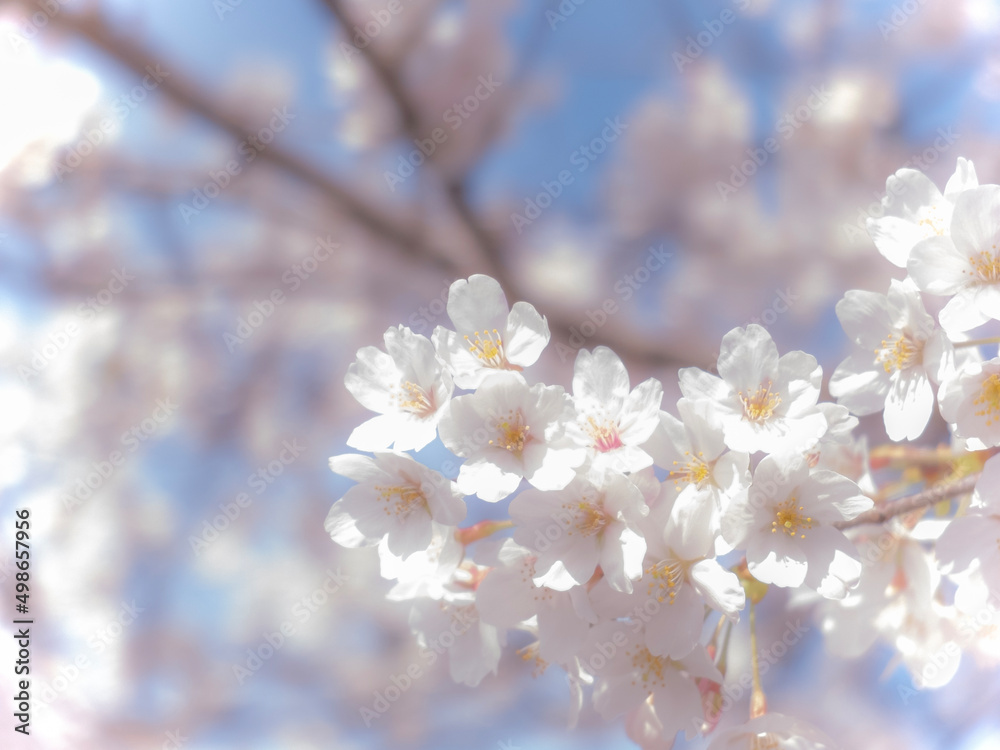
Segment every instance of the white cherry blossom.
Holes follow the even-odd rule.
[[[557,591],[534,583],[536,558],[531,551],[508,538],[500,548],[496,566],[491,568],[477,587],[477,606],[483,621],[502,630],[512,629],[533,618],[537,621],[537,645],[527,651],[542,666],[548,663],[566,664],[572,662],[587,637],[590,622],[593,618],[585,592],[580,586],[567,592]]]
[[[373,457],[355,454],[347,454],[331,457],[330,466],[333,471],[357,482],[331,507],[324,526],[335,542],[346,547],[374,546],[385,537],[387,548],[392,554],[404,557],[428,548],[432,540],[435,521],[446,526],[453,526],[465,518],[466,510],[464,497],[455,483],[417,461],[407,454],[377,451]]]
[[[447,312],[456,330],[450,330],[438,325],[431,337],[439,355],[449,366],[454,374],[455,383],[461,388],[470,389],[476,388],[493,372],[509,370],[519,371],[535,363],[549,341],[550,334],[546,320],[527,302],[518,302],[510,309],[500,284],[491,277],[478,274],[454,282],[450,287],[447,305]]]
[[[794,351],[779,357],[777,348],[766,329],[754,323],[746,327],[731,330],[723,339],[718,361],[719,377],[696,368],[685,368],[679,371],[681,392],[691,400],[710,400],[718,410],[726,443],[731,450],[750,453],[761,451],[769,453],[791,450],[809,450],[827,430],[826,419],[817,407],[822,371],[813,356],[800,351]]]
[[[437,357],[432,342],[424,336],[414,333],[406,326],[388,328],[384,335],[386,352],[372,346],[360,348],[355,362],[350,365],[345,380],[346,387],[363,406],[380,414],[354,429],[346,444],[358,450],[367,451],[385,450],[393,446],[397,451],[420,450],[434,439],[442,408],[450,401],[454,386],[451,374]]]
[[[921,290],[932,294],[952,297],[939,314],[940,324],[950,332],[968,331],[992,319],[1000,319],[1000,185],[986,185],[961,193],[956,200],[949,236],[933,236],[915,245],[907,265],[908,273]]]
[[[872,507],[872,500],[864,496],[857,484],[834,472],[826,470],[811,470],[801,455],[765,456],[758,465],[746,500],[732,504],[722,520],[723,534],[735,547],[745,547],[748,567],[752,575],[762,582],[782,587],[808,586],[826,598],[843,598],[859,580],[862,566],[857,550],[847,537],[831,524],[840,521],[849,520]]]
[[[831,395],[855,414],[862,416],[882,411],[887,434],[893,441],[917,439],[923,432],[933,411],[935,399],[934,387],[953,365],[953,349],[945,333],[925,310],[916,286],[910,281],[892,280],[888,296],[860,290],[850,290],[836,306],[837,315],[845,331],[859,349],[839,365],[832,375],[829,386]]]
[[[962,192],[979,186],[973,163],[959,156],[954,174],[948,180],[943,194],[926,175],[916,169],[902,168],[886,180],[886,195],[882,201],[884,216],[877,218],[869,218],[867,222],[868,231],[880,253],[895,265],[905,268],[911,252],[916,244],[925,238],[947,235],[950,229],[955,201]]]
[[[983,362],[973,362],[965,366],[960,372],[943,383],[939,393],[939,404],[942,417],[951,424],[955,435],[966,440],[970,449],[979,449],[1000,445],[1000,357]]]
[[[680,419],[666,412],[660,412],[659,425],[644,448],[654,457],[656,465],[668,471],[668,485],[672,484],[678,498],[674,506],[678,512],[692,512],[699,516],[688,520],[691,525],[715,531],[718,536],[717,552],[722,553],[730,550],[721,539],[720,513],[738,496],[746,493],[750,483],[749,453],[727,450],[720,421],[710,401],[693,401],[682,398],[676,403]]]
[[[464,493],[473,494],[488,502],[498,502],[515,491],[523,477],[536,488],[550,490],[563,488],[574,478],[575,468],[583,462],[585,453],[568,434],[567,425],[576,418],[571,399],[560,386],[529,385],[516,372],[492,375],[472,394],[454,398],[443,415],[439,427],[441,440],[448,449],[467,460],[461,466],[457,482]]]
[[[428,547],[405,557],[392,554],[385,538],[379,543],[380,571],[383,578],[397,582],[386,596],[390,601],[401,601],[425,597],[441,600],[447,596],[448,587],[453,581],[464,556],[464,547],[456,536],[454,527],[434,523],[432,537]]]
[[[535,583],[559,590],[565,590],[589,582],[599,565],[607,581],[616,590],[632,592],[632,582],[641,576],[646,544],[639,527],[640,521],[649,511],[642,491],[630,477],[610,471],[579,476],[563,490],[554,491],[524,490],[510,502],[509,512],[516,525],[514,539],[520,544],[533,550],[537,554]]]
[[[581,443],[588,448],[588,455],[595,468],[612,468],[624,472],[637,471],[652,465],[653,459],[641,446],[648,440],[658,423],[658,415],[662,397],[662,384],[654,378],[648,378],[631,391],[629,376],[620,358],[607,347],[597,347],[592,353],[580,349],[575,363],[573,379],[573,397],[578,416],[574,431]]]
[[[640,707],[650,696],[664,737],[669,740],[682,730],[689,739],[697,733],[696,727],[704,715],[701,695],[695,680],[700,677],[721,683],[723,678],[702,647],[697,647],[682,659],[675,660],[652,654],[646,645],[641,621],[632,622],[612,621],[593,627],[589,643],[590,654],[583,662],[590,665],[596,677],[593,699],[596,710],[606,719],[612,719]]]
[[[450,676],[456,682],[475,688],[488,674],[496,674],[505,641],[504,634],[482,620],[476,606],[474,592],[462,591],[445,600],[439,601],[424,599],[417,600],[412,607],[410,617],[410,627],[417,637],[418,644],[429,654],[448,654]]]
[[[716,561],[713,530],[689,516],[676,516],[671,513],[670,498],[661,498],[641,525],[648,545],[642,578],[631,595],[619,593],[598,583],[591,595],[595,610],[607,619],[627,616],[631,613],[645,621],[645,646],[655,655],[676,659],[686,656],[699,642],[707,606],[736,621],[745,604],[745,592],[737,576]],[[673,492],[668,482],[664,492]]]
[[[944,573],[962,573],[972,569],[980,572],[982,582],[993,597],[1000,598],[1000,454],[987,461],[973,494],[968,514],[953,518],[936,542],[936,555]]]

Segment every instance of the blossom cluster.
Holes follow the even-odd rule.
[[[913,440],[924,434],[936,405],[966,462],[950,457],[952,467],[981,466],[1000,442],[1000,359],[984,360],[966,332],[1000,316],[1000,186],[979,186],[971,163],[961,159],[943,194],[922,173],[904,168],[888,181],[885,216],[868,224],[879,252],[908,273],[884,294],[849,291],[835,311],[857,350],[831,374],[828,390],[836,402],[822,401],[823,372],[815,357],[799,350],[781,353],[765,328],[752,324],[724,335],[714,373],[688,367],[678,371],[680,401],[664,410],[662,382],[652,377],[634,386],[621,359],[608,347],[578,351],[570,389],[534,381],[530,373],[551,338],[546,319],[530,303],[509,304],[498,282],[483,274],[455,281],[446,306],[453,328],[438,326],[429,339],[402,325],[385,331],[385,349],[362,348],[346,376],[346,387],[375,416],[354,430],[347,444],[359,452],[331,457],[331,469],[357,483],[330,509],[325,525],[335,542],[347,547],[377,546],[383,577],[395,582],[387,598],[411,604],[410,623],[419,643],[439,642],[448,630],[451,678],[472,687],[496,671],[509,639],[537,671],[555,664],[569,676],[573,724],[587,699],[606,720],[624,716],[629,736],[643,748],[669,748],[680,731],[689,737],[716,729],[731,625],[772,586],[794,590],[791,605],[813,604],[832,653],[858,656],[880,636],[894,645],[920,688],[944,684],[955,671],[957,657],[940,666],[940,656],[984,642],[977,617],[1000,590],[1000,459],[989,460],[971,501],[961,503],[959,518],[922,520],[926,507],[879,524],[858,517],[890,496],[876,486],[865,438],[856,434],[860,416],[881,412],[891,441]],[[756,705],[749,723],[714,733],[713,748],[833,748],[819,731]],[[462,463],[452,479],[412,455],[437,440]],[[505,506],[509,517],[462,526],[472,498]],[[959,584],[954,604],[945,605],[940,584],[946,578]],[[936,316],[927,311],[925,299],[947,297]]]

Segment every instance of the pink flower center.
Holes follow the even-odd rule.
[[[605,453],[620,448],[623,444],[618,429],[617,421],[607,420],[602,423],[597,421],[594,417],[587,417],[588,425],[587,430],[592,439],[594,448],[601,453]]]

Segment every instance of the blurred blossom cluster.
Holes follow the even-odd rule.
[[[533,668],[551,656],[535,604],[501,593],[489,616],[539,632],[455,673],[440,636],[473,625],[444,618],[439,601],[469,607],[472,588],[524,563],[538,540],[488,526],[508,514],[530,529],[531,514],[618,439],[623,476],[652,475],[644,490],[614,516],[622,555],[600,549],[574,568],[553,554],[534,570],[563,606],[554,645],[570,651],[574,623],[616,622],[619,597],[646,595],[643,524],[682,505],[665,452],[692,430],[722,430],[730,454],[752,453],[735,401],[711,414],[677,399],[727,383],[726,356],[746,351],[808,352],[771,377],[806,392],[765,452],[783,455],[782,439],[813,453],[807,472],[836,472],[859,489],[843,496],[879,500],[966,480],[965,494],[922,515],[848,530],[852,555],[791,595],[776,578],[757,610],[757,651],[770,711],[746,724],[751,687],[712,672],[725,652],[727,677],[751,674],[748,616],[735,618],[742,587],[714,600],[728,647],[699,632],[703,661],[683,670],[700,699],[724,706],[713,748],[834,736],[843,747],[985,749],[998,744],[995,622],[975,619],[990,585],[991,484],[969,485],[997,443],[990,393],[997,349],[962,345],[995,334],[993,237],[1000,91],[1000,12],[990,0],[849,3],[790,0],[604,4],[589,0],[306,0],[291,3],[10,0],[0,10],[0,383],[0,696],[12,696],[13,510],[32,509],[33,731],[25,746],[43,748],[584,747],[671,746],[655,708],[582,701],[608,680],[585,670],[567,674]],[[445,481],[422,475],[434,523],[386,537],[379,552],[332,545],[323,518],[355,485],[327,465],[354,450],[439,469]],[[536,466],[491,473],[467,416],[489,391],[534,407],[552,451]],[[560,414],[577,382],[621,365],[636,393],[628,407],[656,413],[584,445],[589,423]],[[722,534],[723,509],[751,467],[734,454],[730,482],[716,492],[720,532],[698,556],[727,572],[750,549],[741,524]],[[588,614],[575,593],[600,569],[606,609]],[[501,386],[485,377],[466,347],[513,365]],[[492,279],[455,319],[453,285]],[[468,563],[452,527],[485,531]],[[365,472],[356,459],[338,459],[348,478]],[[369,383],[415,385],[381,396]],[[763,414],[769,394],[742,392]],[[13,737],[14,717],[2,711],[0,733]],[[620,417],[593,408],[594,425]],[[515,495],[510,474],[534,486]],[[511,304],[500,321],[496,287]],[[693,734],[676,748],[708,746]],[[516,420],[501,437],[518,445]],[[468,576],[460,596],[448,575]],[[679,661],[682,644],[658,645]],[[559,399],[542,384],[566,384]]]

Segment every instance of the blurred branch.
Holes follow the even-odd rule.
[[[259,161],[266,161],[322,194],[374,235],[390,243],[411,259],[442,267],[459,278],[478,272],[494,276],[514,299],[524,299],[519,286],[502,262],[503,248],[477,218],[460,183],[447,187],[449,202],[480,252],[477,260],[466,262],[446,254],[434,244],[421,240],[418,227],[401,226],[306,160],[273,143],[259,153]],[[140,77],[159,64],[171,73],[160,82],[159,89],[178,105],[211,123],[238,141],[248,140],[255,132],[210,96],[188,81],[175,69],[153,58],[146,50],[113,31],[96,12],[72,13],[65,10],[51,17],[49,27],[82,37]],[[610,322],[587,341],[588,346],[609,345],[624,358],[651,366],[680,366],[698,363],[651,341],[649,336],[636,333],[625,320]],[[385,66],[379,74],[399,104],[404,122],[416,123],[419,115],[393,71]],[[570,316],[560,311],[545,311],[555,340],[570,341],[572,327],[579,325],[578,315]],[[14,0],[28,10],[38,7],[28,0]],[[332,11],[341,6],[336,0],[328,0]],[[370,44],[364,51],[370,56]]]
[[[917,510],[926,508],[935,504],[973,491],[980,474],[966,476],[959,480],[938,485],[934,487],[904,498],[877,506],[871,510],[861,514],[852,520],[835,524],[836,528],[845,529],[867,524],[877,524],[882,523],[896,516]]]

